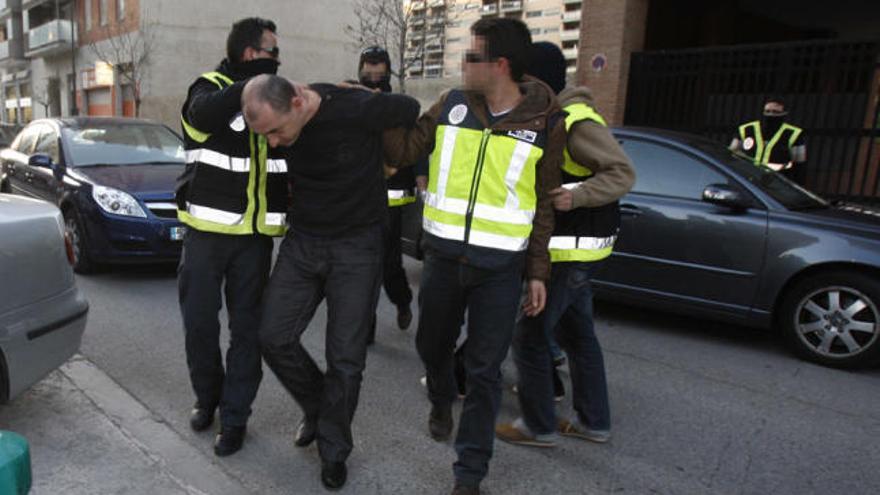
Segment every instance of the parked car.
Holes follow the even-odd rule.
[[[598,297],[639,306],[780,331],[798,355],[821,364],[842,367],[866,366],[880,361],[880,212],[851,205],[834,205],[767,168],[757,166],[719,144],[697,136],[652,129],[619,128],[613,131],[637,169],[637,181],[632,191],[621,200],[621,227],[615,250],[594,281]],[[405,220],[406,247],[418,242],[413,225],[421,220],[417,211]]]
[[[73,247],[64,230],[64,222],[60,209],[44,201],[0,193],[0,306],[0,403],[7,402],[65,362],[78,350],[87,319],[88,305],[84,297],[77,289],[72,268],[73,258]]]
[[[0,190],[46,200],[58,205],[64,216],[66,230],[74,243],[76,272],[89,272],[99,263],[161,262],[179,260],[184,227],[177,219],[174,192],[176,179],[184,169],[184,153],[182,139],[168,128],[160,124],[138,119],[84,118],[35,120],[23,129],[9,148],[0,152]]]

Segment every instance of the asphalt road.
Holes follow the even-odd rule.
[[[603,303],[597,306],[598,332],[604,348],[612,406],[613,440],[604,446],[563,438],[556,449],[538,450],[499,443],[482,491],[487,494],[567,493],[756,494],[880,494],[880,370],[849,372],[818,367],[793,358],[775,338],[758,331]],[[186,419],[193,400],[187,377],[174,267],[125,267],[78,279],[92,306],[81,352],[196,448],[211,456],[212,433],[192,433]],[[444,494],[451,489],[452,444],[437,444],[428,437],[426,423],[429,406],[419,379],[423,371],[414,349],[414,328],[406,332],[395,329],[393,308],[382,295],[377,342],[370,350],[359,409],[354,422],[355,449],[349,461],[349,482],[343,494]],[[323,493],[318,477],[319,463],[316,448],[295,449],[291,440],[301,412],[266,367],[266,373],[256,401],[244,450],[218,462],[221,468],[255,493]],[[324,310],[320,310],[304,338],[309,349],[321,360],[323,346]],[[517,414],[516,398],[507,390],[500,419],[510,419]],[[408,259],[406,263],[412,284],[418,285],[420,264]],[[511,385],[515,373],[508,361],[504,379]]]

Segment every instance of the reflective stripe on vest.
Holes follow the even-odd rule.
[[[209,149],[201,148],[185,151],[186,163],[195,163],[199,162],[232,172],[246,173],[250,171],[250,159],[246,157],[232,157]]]
[[[568,115],[565,120],[566,133],[569,133],[572,126],[576,123],[585,120],[592,121],[604,127],[608,125],[602,116],[591,107],[584,103],[573,103],[564,108]],[[564,161],[563,170],[572,175],[583,177],[587,177],[592,175],[592,171],[574,161],[569,152],[567,145],[564,151]]]
[[[784,122],[770,140],[765,145],[761,128],[760,121],[751,121],[739,127],[740,140],[743,144],[744,151],[748,152],[752,150],[744,148],[747,139],[751,136],[747,136],[747,132],[750,128],[753,131],[754,149],[753,163],[757,165],[766,165],[775,170],[781,170],[784,168],[791,168],[791,165],[770,164],[771,155],[774,148],[786,131],[792,131],[787,144],[789,149],[793,147],[801,133],[803,132],[801,128]]]
[[[388,199],[388,206],[393,207],[401,206],[415,202],[415,197],[412,189],[390,189],[387,191]]]
[[[540,147],[507,135],[493,134],[490,129],[478,130],[448,125],[438,125],[436,133],[436,147],[430,158],[428,189],[425,201],[423,226],[426,231],[438,237],[477,246],[516,252],[526,250],[537,203],[535,188],[536,165],[544,153]]]

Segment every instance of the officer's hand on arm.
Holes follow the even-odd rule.
[[[426,191],[427,187],[427,181],[428,179],[426,175],[419,175],[415,177],[415,179],[416,187],[419,192],[423,192]]]
[[[547,297],[545,284],[542,280],[534,279],[528,280],[528,296],[523,305],[523,309],[526,316],[533,317],[541,313],[544,309]]]
[[[573,207],[573,195],[571,191],[563,187],[559,187],[550,191],[550,193],[554,209],[560,211],[570,211]]]

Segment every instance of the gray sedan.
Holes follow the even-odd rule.
[[[806,359],[830,366],[851,367],[877,363],[880,350],[880,213],[863,207],[831,204],[767,168],[756,166],[715,143],[696,136],[649,129],[615,129],[614,133],[637,168],[637,184],[621,202],[622,225],[614,253],[595,279],[598,295],[627,303],[781,331],[796,352]]]
[[[87,319],[88,305],[84,297],[77,289],[72,268],[73,248],[65,234],[61,211],[55,206],[43,201],[0,193],[0,403],[10,400],[66,361],[78,350]]]

